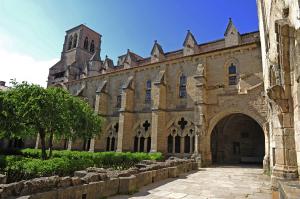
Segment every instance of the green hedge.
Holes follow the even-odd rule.
[[[88,160],[92,160],[94,164],[94,166],[99,167],[119,169],[126,169],[131,167],[143,160],[162,160],[163,158],[162,154],[160,153],[132,153],[128,152],[124,153],[124,152],[120,153],[112,152],[93,152],[95,153],[80,151],[68,151],[64,150],[62,151],[58,151],[54,150],[53,153],[52,158],[65,158],[73,160],[83,159]],[[31,149],[25,149],[21,151],[23,155],[24,156],[30,158],[40,158],[41,156],[41,150]]]
[[[75,159],[59,158],[54,158],[47,160],[35,159],[31,158],[27,158],[19,156],[6,156],[5,160],[6,162],[5,168],[3,170],[5,171],[8,178],[8,182],[12,182],[22,180],[30,179],[38,177],[43,177],[55,175],[64,176],[69,175],[73,175],[73,172],[77,170],[81,170],[94,165],[92,160],[83,159],[79,159],[73,160]]]
[[[6,172],[8,177],[8,181],[11,182],[28,179],[45,176],[59,175],[60,176],[73,175],[74,171],[81,170],[85,169],[85,168],[94,166],[99,167],[119,169],[126,169],[131,167],[143,160],[162,160],[162,156],[161,153],[153,153],[149,154],[145,153],[130,153],[102,152],[97,152],[93,153],[89,152],[71,151],[53,151],[53,157],[48,160],[40,160],[41,150],[29,149],[25,149],[21,151],[22,155],[10,156],[0,155],[0,172]]]

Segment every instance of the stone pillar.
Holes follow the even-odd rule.
[[[172,154],[175,154],[175,136],[172,136],[172,144],[173,142],[172,147],[173,145],[172,150]]]
[[[72,148],[72,138],[69,138],[68,143],[67,150],[71,150]]]
[[[276,71],[276,79],[275,83],[271,84],[267,91],[268,98],[273,107],[270,111],[270,113],[272,124],[272,128],[275,144],[275,165],[272,171],[272,186],[277,189],[278,185],[278,180],[290,180],[298,178],[298,171],[296,157],[295,136],[294,121],[293,123],[294,115],[294,110],[292,86],[292,79],[291,59],[290,55],[291,30],[286,19],[276,21],[275,25],[276,37],[278,45],[277,54],[277,58],[274,67]]]
[[[202,164],[202,159],[205,161],[206,165],[212,164],[211,163],[211,157],[208,157],[210,153],[210,149],[206,146],[210,146],[210,144],[204,144],[200,146],[199,143],[199,139],[203,140],[201,141],[210,143],[210,139],[205,139],[208,137],[206,137],[208,133],[206,132],[208,127],[206,119],[207,109],[207,105],[206,76],[206,67],[205,63],[201,63],[197,65],[197,68],[194,77],[195,81],[196,79],[195,90],[194,112],[195,136],[195,150],[193,156],[198,162],[198,165],[201,166]]]
[[[184,147],[185,149],[184,145],[185,146],[184,140],[185,142],[184,137],[180,137],[180,154],[184,155],[182,154],[184,154]]]
[[[141,140],[139,136],[138,138],[138,142],[137,151],[140,152],[141,152],[140,149],[140,140]]]
[[[95,150],[95,138],[92,138],[90,142],[89,152],[94,152]]]
[[[191,150],[193,149],[193,143],[194,145],[193,140],[193,136],[190,136],[190,149],[189,153],[193,153],[195,151]]]
[[[119,126],[118,137],[117,152],[128,151],[132,151],[133,141],[133,134],[132,136],[133,130],[134,116],[133,112],[134,102],[134,92],[133,81],[132,83],[133,78],[134,77],[130,76],[127,81],[127,82],[124,86],[122,92],[121,107],[119,111],[120,112],[119,117]]]
[[[39,148],[40,136],[38,133],[36,139],[35,149],[38,149]]]
[[[144,152],[148,153],[147,152],[147,150],[148,140],[150,138],[145,138],[144,141]]]
[[[165,122],[166,94],[166,88],[164,80],[164,71],[160,71],[159,76],[155,82],[154,81],[154,85],[152,88],[152,117],[151,138],[151,152],[155,152],[159,151],[163,153],[167,153],[167,136],[165,136],[166,128],[165,130],[165,126],[166,120]],[[160,135],[160,137],[158,140],[158,135]]]

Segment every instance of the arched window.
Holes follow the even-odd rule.
[[[77,44],[77,41],[78,37],[77,33],[75,33],[74,38],[73,44],[73,48],[76,48]]]
[[[138,152],[138,138],[136,135],[134,138],[134,152]]]
[[[116,106],[117,108],[121,108],[122,98],[123,84],[121,83],[119,90],[119,92],[117,96],[116,102]]]
[[[151,103],[151,80],[147,80],[146,83],[146,91],[145,102],[147,103]]]
[[[68,49],[69,51],[72,47],[73,36],[71,35],[69,38],[68,45]]]
[[[179,97],[182,98],[186,98],[187,94],[186,89],[186,81],[187,83],[186,79],[187,80],[185,75],[182,74],[180,77],[179,88]]]
[[[237,71],[236,66],[232,63],[228,68],[228,76],[229,80],[228,78],[229,85],[236,85],[237,83]]]
[[[180,144],[180,137],[181,136],[177,135],[175,137],[175,153],[180,153],[181,149],[179,148],[181,147]]]
[[[84,49],[86,49],[87,51],[89,43],[88,41],[88,37],[85,37],[84,44]]]
[[[92,54],[95,50],[94,40],[92,40],[91,43],[90,48],[90,52],[92,52]]]
[[[147,152],[149,153],[151,149],[151,137],[148,137],[147,142]]]
[[[173,137],[174,136],[170,135],[168,137],[168,153],[173,153]]]
[[[144,152],[144,149],[145,139],[146,138],[142,137],[140,139],[140,146],[139,150],[140,152]]]
[[[190,148],[191,150],[190,145],[191,147],[190,143],[191,145],[190,140],[191,142],[190,136],[186,135],[184,138],[184,153],[190,153]]]
[[[114,151],[115,149],[115,141],[116,141],[115,137],[112,137],[111,142],[111,151]]]
[[[106,151],[110,151],[110,137],[107,137],[106,150]]]

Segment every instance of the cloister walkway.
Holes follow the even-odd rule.
[[[122,195],[111,197],[111,199],[241,199],[245,198],[250,199],[270,199],[272,194],[270,188],[270,177],[263,175],[263,169],[253,166],[216,166],[218,167],[204,168],[196,172],[192,172],[174,179],[169,179],[143,187],[139,192],[129,196]]]

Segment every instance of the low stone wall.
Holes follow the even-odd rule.
[[[169,178],[174,178],[183,173],[198,169],[198,164],[192,160],[168,160],[165,162],[161,162],[145,161],[133,168],[123,171],[116,171],[109,169],[93,168],[89,168],[83,171],[78,171],[74,173],[74,177],[63,177],[55,176],[38,178],[26,181],[22,181],[14,183],[0,185],[0,199],[11,198],[34,199],[94,199],[103,198],[119,194],[130,194],[137,191],[140,188],[151,183],[160,181]]]
[[[279,198],[282,199],[299,199],[300,197],[300,181],[291,181],[283,182],[285,181],[281,181],[277,184],[279,184],[278,193],[279,191]]]

